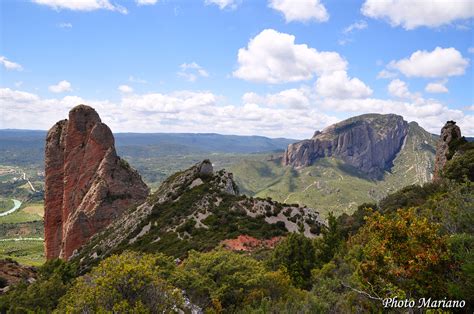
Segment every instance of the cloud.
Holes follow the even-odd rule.
[[[109,0],[80,0],[76,1],[66,0],[33,0],[33,2],[41,5],[45,5],[50,7],[55,10],[59,10],[64,9],[76,11],[91,11],[103,9],[118,12],[123,14],[127,14],[128,12],[126,8],[122,6],[118,5],[114,5],[109,2]]]
[[[63,93],[68,91],[72,91],[71,85],[70,82],[66,81],[67,80],[63,80],[54,85],[52,85],[48,87],[48,89],[50,92],[57,93]]]
[[[255,37],[249,41],[247,48],[241,48],[238,52],[238,60],[239,66],[237,70],[232,73],[235,77],[249,81],[275,84],[280,83],[294,82],[312,79],[315,74],[320,75],[339,70],[345,70],[347,66],[347,61],[342,58],[337,52],[319,52],[315,49],[309,47],[305,44],[295,44],[295,36],[279,32],[272,29],[265,29]]]
[[[149,5],[153,5],[157,3],[159,1],[157,0],[135,0],[135,1],[138,6]]]
[[[425,91],[431,93],[448,93],[449,91],[445,85],[447,82],[447,80],[441,80],[443,81],[428,83],[425,88]]]
[[[5,57],[4,56],[0,56],[0,64],[1,64],[8,70],[15,70],[19,71],[23,70],[23,68],[20,64],[10,61]]]
[[[409,91],[407,83],[399,79],[395,79],[390,82],[388,86],[388,90],[390,94],[391,95],[400,98],[406,98],[408,99],[413,98],[413,94]]]
[[[72,28],[72,25],[73,24],[64,22],[59,24],[58,25],[59,28],[70,29]]]
[[[69,110],[78,104],[83,103],[94,107],[101,116],[102,120],[109,125],[114,132],[212,132],[224,134],[257,135],[276,137],[305,138],[309,137],[313,134],[315,129],[320,129],[340,120],[314,109],[308,109],[304,111],[287,108],[273,108],[255,103],[244,103],[237,106],[222,102],[222,97],[206,91],[178,91],[170,93],[124,94],[118,102],[111,102],[107,100],[94,100],[73,96],[46,99],[29,93],[0,88],[0,107],[6,108],[0,117],[0,124],[5,128],[49,129],[56,122],[66,117]]]
[[[463,75],[469,64],[469,60],[462,57],[461,53],[454,48],[446,48],[436,47],[432,52],[424,51],[419,50],[415,52],[408,58],[402,59],[398,61],[391,61],[387,67],[391,69],[396,69],[408,77],[416,77],[433,78]]]
[[[129,76],[128,81],[134,83],[146,84],[149,83],[145,80],[137,77],[131,76]]]
[[[256,93],[252,92],[245,93],[242,97],[243,103],[252,104],[257,104],[262,105],[267,107],[280,108],[285,108],[297,110],[306,110],[310,108],[311,103],[314,99],[314,96],[309,87],[302,87],[296,88],[288,89],[275,93],[262,96]]]
[[[280,12],[284,15],[286,22],[291,22],[295,21],[304,22],[314,21],[319,22],[325,22],[329,20],[329,15],[324,5],[318,0],[300,0],[296,1],[292,0],[269,0],[269,7],[276,10]]]
[[[133,88],[127,85],[120,85],[118,88],[118,90],[122,93],[131,93],[133,92]]]
[[[474,47],[469,47],[468,50],[469,53],[474,53]]]
[[[351,116],[356,114],[369,113],[367,112],[384,114],[393,113],[403,116],[406,121],[415,121],[428,131],[435,134],[439,134],[441,128],[447,120],[455,120],[461,128],[464,135],[474,135],[474,115],[466,115],[460,110],[451,109],[435,100],[419,98],[414,101],[388,100],[373,98],[367,98],[363,99],[324,99],[322,107],[345,113]]]
[[[377,79],[389,79],[393,78],[397,76],[397,73],[388,71],[387,70],[383,70],[379,72],[377,76]]]
[[[351,33],[355,30],[362,30],[367,28],[368,26],[367,22],[363,20],[360,20],[350,25],[343,30],[343,34],[347,34]]]
[[[308,138],[317,130],[348,117],[366,112],[400,114],[408,121],[416,121],[428,131],[438,134],[446,120],[455,120],[466,136],[474,135],[474,115],[465,114],[460,110],[453,110],[435,100],[419,98],[415,100],[386,100],[374,98],[342,99],[325,98],[316,104],[309,94],[307,88],[291,89],[263,96],[253,93],[246,93],[240,105],[232,105],[220,96],[207,91],[178,91],[167,93],[123,94],[117,102],[106,100],[86,99],[76,96],[68,96],[60,98],[43,98],[31,93],[4,88],[0,88],[0,107],[4,109],[0,118],[0,124],[4,128],[49,129],[58,120],[64,119],[71,108],[81,103],[94,107],[99,113],[103,121],[109,125],[114,132],[195,132],[249,135],[259,135],[275,137]],[[307,100],[310,105],[304,108],[292,107],[295,103],[305,104]],[[282,95],[286,95],[286,100],[278,100]],[[338,113],[337,117],[325,111]]]
[[[362,14],[368,17],[378,19],[387,20],[392,27],[401,26],[407,30],[411,30],[423,26],[434,28],[442,25],[449,24],[457,20],[466,19],[474,17],[474,6],[471,0],[457,0],[453,1],[439,0],[432,0],[428,1],[422,0],[391,0],[387,1],[373,0],[366,0],[361,9]]]
[[[232,9],[238,8],[237,7],[240,1],[236,0],[205,0],[205,5],[215,5],[217,6],[222,10],[227,8]]]
[[[195,82],[199,77],[209,77],[209,75],[207,71],[202,67],[193,61],[192,63],[184,63],[180,65],[180,71],[176,74],[178,74],[178,76],[182,77],[191,82]]]
[[[358,78],[349,78],[346,71],[335,71],[330,74],[325,74],[318,78],[316,82],[316,90],[319,95],[325,97],[341,99],[350,98],[362,98],[370,96],[373,92],[372,89],[365,84]]]

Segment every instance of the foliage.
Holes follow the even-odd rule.
[[[274,271],[266,269],[264,263],[246,255],[220,249],[206,253],[192,251],[182,265],[178,266],[171,280],[177,286],[185,290],[192,301],[208,311],[218,311],[245,313],[249,312],[256,313],[264,309],[284,307],[290,309],[303,309],[316,308],[315,304],[308,302],[309,295],[307,292],[294,287],[288,273],[281,269]],[[289,309],[286,313],[293,313]]]
[[[328,220],[328,227],[323,230],[323,238],[316,242],[317,249],[317,258],[319,265],[321,265],[330,261],[341,246],[344,239],[343,234],[340,228],[338,221],[334,215],[330,212]]]
[[[427,183],[422,186],[418,185],[410,185],[405,187],[394,193],[389,195],[380,201],[379,206],[382,213],[393,212],[400,208],[411,207],[419,206],[425,203],[427,199],[435,193],[443,190],[443,185],[436,183]]]
[[[474,305],[474,235],[470,234],[459,234],[452,236],[449,240],[449,244],[455,268],[451,276],[448,288],[449,294],[453,296],[456,299],[464,300],[473,307]]]
[[[447,162],[444,169],[442,174],[445,178],[453,180],[462,181],[474,181],[474,149],[471,149],[463,153],[459,154],[459,156],[455,155],[452,159]],[[473,145],[474,143],[469,143]]]
[[[447,291],[446,280],[446,271],[450,266],[447,238],[440,235],[438,226],[429,222],[427,218],[418,216],[414,208],[398,210],[395,214],[383,216],[377,212],[367,219],[367,223],[351,241],[352,249],[360,252],[362,258],[359,268],[361,279],[376,295],[387,297],[421,297],[429,295],[434,298],[445,296]]]
[[[243,302],[244,298],[253,290],[261,287],[265,276],[265,269],[262,263],[255,260],[249,257],[228,251],[220,250],[207,253],[201,253],[194,251],[189,252],[189,257],[178,267],[172,281],[178,286],[182,287],[194,302],[204,307],[209,307],[218,304],[225,308]]]
[[[65,294],[70,285],[72,279],[77,276],[76,269],[76,265],[64,262],[58,259],[46,262],[38,271],[38,279],[33,283],[29,285],[24,282],[12,287],[8,293],[0,297],[0,312],[5,312],[24,313],[28,312],[41,313],[52,312],[56,307],[60,298]]]
[[[61,300],[57,312],[62,313],[119,312],[151,313],[166,312],[177,312],[184,302],[180,290],[172,286],[160,277],[170,269],[162,269],[162,265],[169,265],[169,260],[161,255],[142,255],[132,252],[125,252],[120,255],[111,256],[103,261],[88,274],[77,279],[73,286]]]
[[[374,210],[378,210],[377,204],[373,203],[364,203],[359,205],[356,211],[351,215],[345,214],[345,213],[338,217],[337,218],[337,222],[340,227],[340,231],[344,237],[344,238],[348,239],[348,236],[356,234],[359,229],[365,224],[365,217],[371,215]]]
[[[301,234],[294,233],[290,233],[288,237],[279,243],[275,249],[269,262],[270,266],[274,269],[284,267],[288,273],[292,281],[295,286],[304,289],[311,289],[311,270],[316,266],[316,253],[312,241]]]

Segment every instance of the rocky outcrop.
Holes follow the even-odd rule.
[[[433,179],[434,181],[439,180],[440,174],[449,158],[450,150],[450,145],[455,141],[461,139],[461,131],[454,121],[447,121],[441,130],[441,134],[438,142],[436,150],[435,163],[435,167]]]
[[[36,269],[32,267],[21,265],[17,262],[13,260],[9,259],[0,259],[0,295],[8,291],[11,286],[15,285],[21,282],[27,283],[31,283],[35,281],[37,276]]]
[[[367,114],[348,119],[328,127],[321,132],[317,130],[312,138],[289,145],[283,156],[282,164],[297,167],[303,167],[311,165],[319,158],[328,157],[337,157],[373,178],[380,178],[385,170],[391,167],[393,160],[401,148],[409,129],[408,124],[401,116],[390,114],[385,115],[377,114]]]
[[[98,114],[93,108],[83,105],[78,105],[69,112],[69,120],[62,120],[57,123],[49,130],[46,141],[45,160],[45,244],[46,258],[51,259],[59,257],[66,259],[92,236],[106,227],[113,221],[120,217],[125,210],[131,206],[143,202],[148,194],[148,188],[138,173],[129,166],[127,162],[118,157],[114,145],[114,138],[110,129],[101,120]]]
[[[289,232],[299,232],[313,238],[317,236],[325,222],[315,210],[305,206],[281,204],[270,199],[251,198],[239,195],[238,188],[233,179],[233,175],[224,170],[214,171],[210,160],[204,160],[186,170],[176,173],[165,180],[155,192],[145,202],[110,225],[107,229],[96,235],[71,258],[80,263],[83,272],[97,261],[111,254],[115,254],[127,249],[159,251],[182,258],[179,252],[184,248],[192,248],[196,250],[206,250],[219,245],[220,241],[242,235],[248,235],[265,240]]]

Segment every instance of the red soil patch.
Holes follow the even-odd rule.
[[[234,239],[229,239],[222,241],[223,246],[229,250],[238,251],[252,251],[256,249],[263,248],[269,248],[273,249],[276,245],[283,237],[274,237],[270,239],[259,240],[259,239],[246,235],[241,235]]]

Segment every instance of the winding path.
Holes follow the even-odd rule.
[[[9,210],[2,213],[0,213],[0,217],[5,216],[14,212],[19,209],[22,204],[22,202],[18,200],[14,199],[11,200],[14,202],[14,206]]]

